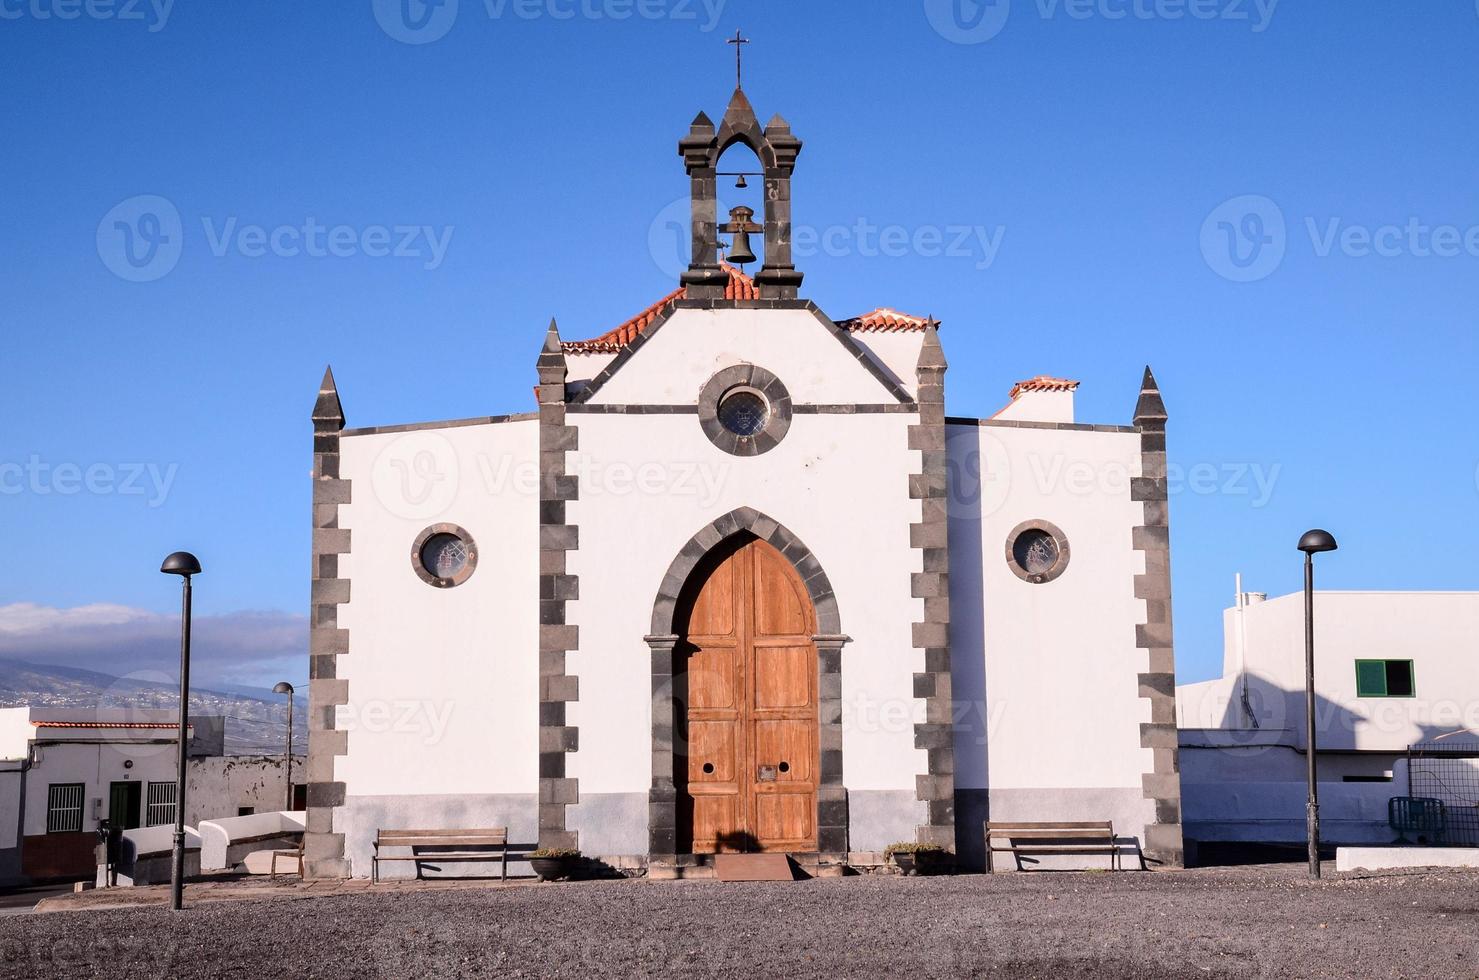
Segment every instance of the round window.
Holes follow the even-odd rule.
[[[423,531],[414,544],[412,551],[412,566],[418,577],[429,584],[441,588],[449,588],[465,582],[475,569],[477,558],[477,551],[470,535],[463,529],[455,525],[436,525]]]
[[[432,536],[422,548],[421,558],[423,566],[427,571],[436,577],[449,579],[454,577],[466,567],[468,559],[468,551],[466,543],[455,534],[441,533]]]
[[[1046,574],[1056,565],[1059,555],[1059,550],[1055,539],[1045,531],[1034,529],[1019,536],[1014,547],[1014,557],[1018,565],[1030,574]]]
[[[740,364],[720,370],[705,383],[699,393],[697,408],[699,422],[706,437],[718,448],[735,456],[752,457],[771,451],[785,436],[792,421],[792,404],[788,390],[774,374],[756,365]]]
[[[769,404],[761,394],[751,389],[743,388],[731,391],[722,397],[718,409],[718,417],[725,429],[738,436],[753,436],[764,430],[770,415]]]
[[[1029,521],[1018,526],[1009,534],[1006,548],[1008,565],[1017,576],[1032,584],[1042,584],[1057,578],[1066,568],[1069,557],[1069,548],[1063,533],[1056,526],[1044,521]]]

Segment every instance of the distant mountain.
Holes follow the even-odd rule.
[[[37,706],[126,708],[130,707],[174,709],[178,704],[178,688],[172,685],[132,678],[120,678],[87,669],[31,663],[0,658],[0,707]],[[230,691],[192,689],[189,713],[196,715],[220,715],[225,717],[225,750],[228,755],[279,754],[284,750],[286,699],[265,689],[228,685]],[[300,695],[294,697],[294,753],[307,752],[307,701]]]

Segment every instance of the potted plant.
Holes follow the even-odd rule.
[[[885,848],[885,856],[902,874],[915,876],[932,873],[944,865],[947,851],[941,846],[933,843],[897,842]]]
[[[540,848],[529,853],[529,861],[535,873],[543,883],[569,877],[580,855],[579,850],[564,848]]]

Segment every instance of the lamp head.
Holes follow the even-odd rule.
[[[1323,529],[1314,529],[1305,533],[1301,538],[1298,544],[1298,549],[1308,555],[1334,551],[1338,549],[1338,545],[1333,535]]]
[[[280,681],[272,689],[273,693],[290,695],[294,693],[294,686],[285,681]]]
[[[163,562],[160,569],[162,573],[188,577],[201,572],[201,566],[197,558],[192,553],[180,551],[170,554]]]

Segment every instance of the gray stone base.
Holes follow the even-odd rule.
[[[1154,822],[1154,803],[1143,798],[1141,787],[1122,788],[1066,789],[1039,788],[1029,789],[956,789],[957,852],[963,870],[983,871],[985,867],[984,823],[988,820],[1048,821],[1053,820],[1091,821],[1110,820],[1122,845],[1121,866],[1127,869],[1139,868],[1139,851],[1145,843],[1141,838],[1146,824]],[[1046,869],[1109,868],[1109,857],[1064,855],[1043,857],[1030,867]],[[1011,854],[997,853],[996,870],[1012,870],[1014,863]]]
[[[510,850],[531,850],[538,845],[538,810],[537,793],[523,794],[367,796],[348,796],[340,813],[335,831],[344,834],[344,852],[353,878],[370,877],[374,838],[380,829],[424,829],[508,827]],[[498,863],[431,864],[422,868],[423,877],[477,877],[498,876]],[[391,862],[380,865],[380,878],[389,880],[416,877],[416,865],[412,862]],[[509,874],[531,874],[525,862],[510,862]]]
[[[849,851],[881,851],[891,843],[914,841],[917,826],[926,822],[928,814],[927,804],[915,799],[915,792],[913,788],[893,791],[871,790],[848,790],[849,822]]]
[[[578,832],[580,847],[583,853],[590,856],[615,856],[645,854],[648,846],[648,792],[602,794],[582,793],[579,804],[568,806],[566,811],[569,829]]]

